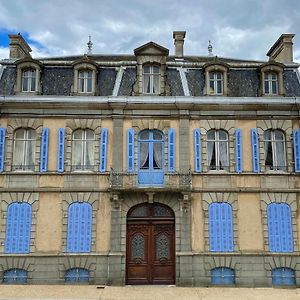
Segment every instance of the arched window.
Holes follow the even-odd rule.
[[[160,94],[160,69],[159,65],[148,64],[144,64],[146,65],[143,65],[143,93],[146,94]]]
[[[90,170],[93,168],[94,164],[94,157],[95,137],[94,133],[92,130],[88,129],[82,130],[84,129],[79,129],[75,131],[74,131],[73,135],[72,144],[72,169],[75,170]]]
[[[4,271],[3,276],[3,283],[9,284],[17,284],[26,283],[27,281],[28,276],[28,272],[26,271],[27,270],[14,268],[15,269],[11,269]]]
[[[164,147],[164,137],[163,133],[157,130],[144,130],[139,133],[138,140],[138,155],[139,161],[138,165],[139,169],[139,184],[162,184],[164,177],[164,157],[163,153]]]
[[[207,153],[208,169],[211,170],[224,170],[228,171],[229,167],[228,150],[228,135],[226,131],[222,130],[211,130],[207,132]]]
[[[269,129],[271,130],[266,130],[264,133],[264,145],[265,161],[265,165],[267,170],[285,170],[286,168],[286,159],[285,142],[285,138],[284,133],[280,130],[273,130]]]
[[[9,205],[7,211],[6,229],[4,247],[4,253],[30,253],[30,238],[31,234],[32,212],[32,208],[30,204],[26,203],[20,203],[14,202]]]
[[[293,269],[289,268],[276,268],[272,270],[272,284],[274,285],[278,285],[282,286],[286,285],[291,286],[296,284],[295,276],[295,272]]]
[[[90,274],[89,270],[82,268],[72,268],[68,270],[67,270],[65,274],[65,282],[88,282],[89,280]]]
[[[211,270],[211,284],[214,285],[231,285],[235,284],[235,272],[233,269],[226,267],[219,267]]]
[[[91,70],[82,70],[78,71],[78,92],[81,93],[92,93],[93,91],[93,71]]]
[[[233,252],[233,231],[232,212],[232,208],[230,204],[222,202],[214,202],[209,205],[208,213],[209,223],[209,231],[210,251],[215,252]]]
[[[289,205],[285,203],[272,203],[267,206],[268,233],[269,243],[269,251],[274,252],[293,252],[293,236],[292,227],[291,210]]]
[[[36,132],[34,129],[26,128],[20,128],[15,131],[14,136],[13,160],[13,170],[34,170],[35,158],[36,136]]]
[[[36,69],[24,69],[22,72],[22,92],[35,92],[37,89]]]
[[[67,247],[66,251],[69,252],[79,253],[82,252],[91,252],[92,232],[92,207],[89,203],[83,202],[75,202],[69,205],[68,212],[68,218],[67,241]]]

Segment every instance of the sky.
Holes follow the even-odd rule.
[[[9,57],[9,34],[16,34],[20,32],[27,41],[32,49],[33,58],[52,56],[80,55],[87,52],[88,38],[91,34],[93,45],[92,54],[133,54],[134,49],[150,41],[155,42],[169,49],[171,55],[174,54],[173,31],[186,31],[184,50],[184,55],[207,55],[207,48],[209,39],[213,46],[213,54],[222,57],[256,60],[267,60],[266,53],[282,33],[294,33],[294,60],[300,63],[300,0],[0,0],[0,59]]]

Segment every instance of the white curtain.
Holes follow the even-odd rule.
[[[140,168],[144,169],[147,168],[148,170],[149,166],[149,143],[147,142],[140,142]],[[147,159],[148,161],[148,165],[146,165]]]
[[[153,150],[154,156],[154,160],[156,164],[158,169],[162,169],[162,142],[158,142],[160,143],[153,143]],[[155,164],[154,165],[155,167]]]
[[[13,164],[18,170],[23,164],[23,157],[25,141],[21,141],[15,140],[13,156]]]
[[[284,170],[285,168],[285,155],[284,146],[284,142],[277,142],[276,145],[276,150],[277,164],[277,168],[281,170]]]
[[[212,167],[212,161],[213,153],[215,150],[215,142],[213,141],[208,141],[207,144],[207,154],[208,166],[211,167]]]
[[[219,153],[220,167],[223,167],[220,169],[227,169],[228,167],[228,162],[227,145],[227,141],[220,141],[219,144]]]

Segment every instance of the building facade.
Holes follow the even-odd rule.
[[[10,35],[10,58],[1,60],[0,79],[0,199],[1,203],[0,230],[0,276],[3,283],[51,283],[55,284],[72,282],[109,285],[140,284],[173,284],[186,286],[230,285],[243,286],[300,285],[299,231],[300,169],[300,79],[297,63],[293,62],[293,34],[283,34],[268,51],[269,61],[254,61],[223,58],[212,55],[211,47],[207,56],[186,56],[183,52],[185,32],[173,32],[175,55],[169,55],[169,50],[151,41],[135,49],[133,55],[98,55],[89,53],[81,56],[32,58],[30,54],[31,49],[21,35]]]

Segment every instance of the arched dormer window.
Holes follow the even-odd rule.
[[[40,70],[41,72],[40,64],[38,61],[26,59],[27,60],[22,60],[19,62],[17,62],[17,78],[16,85],[15,89],[16,93],[26,93],[39,94],[41,90],[40,85]]]
[[[160,66],[155,64],[144,64],[143,67],[143,94],[159,94],[160,92]]]
[[[262,66],[260,70],[261,72],[261,89],[260,94],[263,96],[279,96],[284,94],[283,81],[283,70],[284,66],[282,64],[278,63],[267,63]]]
[[[81,60],[81,61],[75,63],[74,66],[74,72],[73,93],[75,95],[96,95],[96,81],[97,67],[95,63],[91,62],[86,62],[85,60]]]
[[[205,89],[205,93],[203,93],[207,95],[218,96],[225,96],[228,94],[227,81],[227,73],[228,67],[227,65],[218,63],[219,64],[208,64],[205,68],[205,76],[206,80]]]

